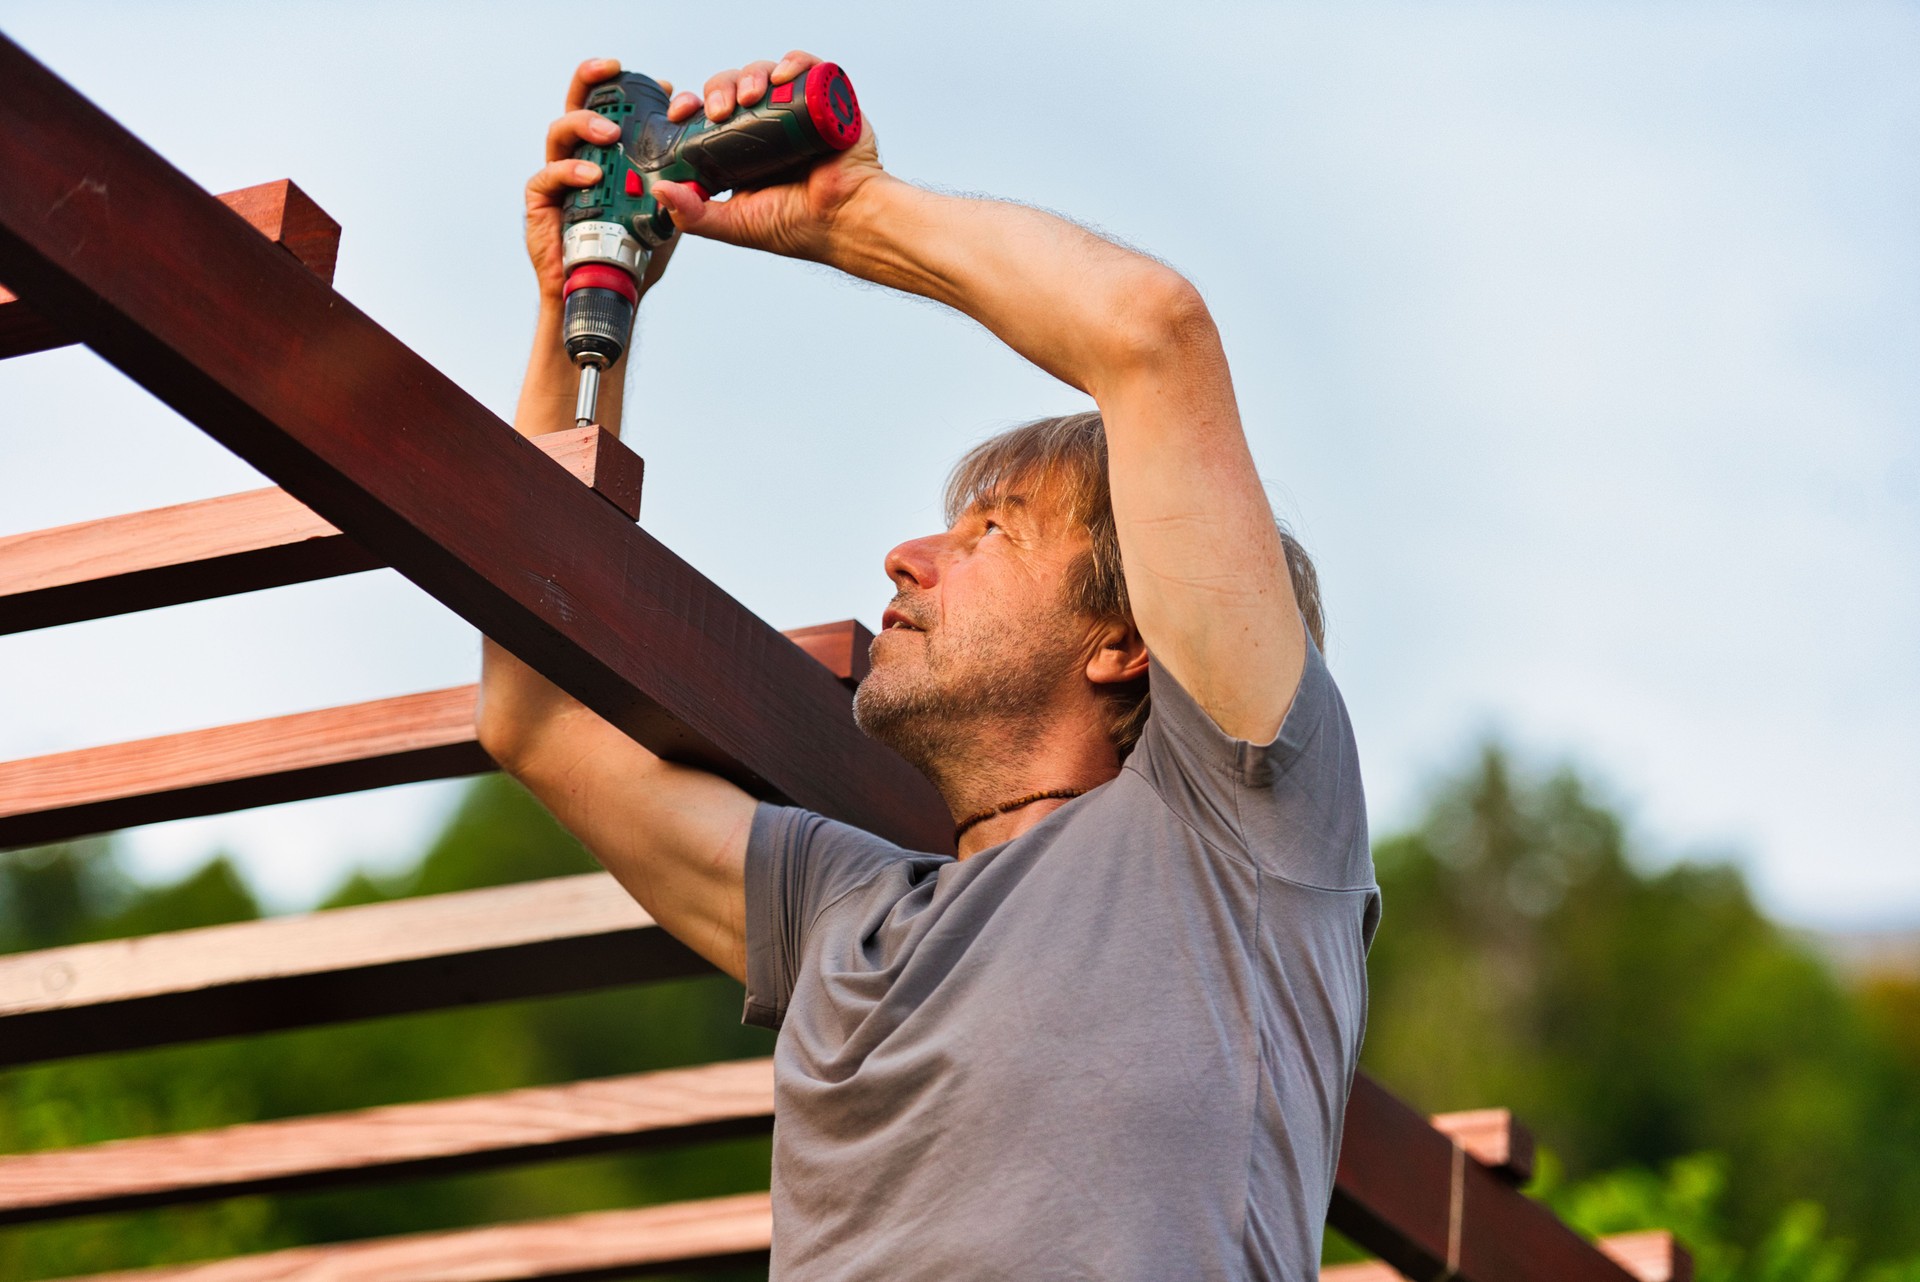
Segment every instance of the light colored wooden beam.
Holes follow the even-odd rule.
[[[0,537],[0,634],[26,631],[382,568],[382,561],[279,488],[266,488],[107,518]],[[642,461],[601,428],[586,426],[532,438],[545,454],[631,519],[638,519],[642,485]]]
[[[632,1271],[658,1271],[671,1266],[702,1270],[763,1262],[771,1244],[771,1212],[767,1193],[751,1194],[486,1227],[305,1247],[202,1263],[93,1275],[87,1282],[359,1282],[556,1282],[566,1279],[621,1277]]]
[[[477,774],[494,768],[473,731],[476,686],[458,687],[0,763],[0,849],[64,840],[90,833],[413,782]],[[803,629],[800,646],[844,682],[854,683],[851,657],[863,658],[871,635],[854,620]]]
[[[610,875],[592,874],[165,934],[0,956],[0,1065],[559,993],[705,973],[709,966],[659,928]]]
[[[128,1140],[0,1158],[0,1225],[270,1192],[277,1193],[394,1178],[449,1174],[662,1144],[696,1142],[766,1131],[773,1121],[772,1061],[756,1059],[467,1097]]]

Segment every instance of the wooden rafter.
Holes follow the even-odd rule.
[[[0,763],[0,849],[52,842],[109,830],[420,781],[466,776],[494,769],[474,734],[476,687],[468,685]],[[795,630],[794,643],[842,682],[857,682],[871,634],[850,620]]]
[[[281,246],[319,278],[330,283],[333,279],[341,227],[289,180],[280,180],[223,194],[217,199],[242,217],[271,242]],[[40,314],[5,287],[0,285],[0,359],[71,345],[81,340]]]
[[[279,488],[266,488],[97,520],[0,537],[0,634],[48,627],[382,568],[385,563]],[[631,519],[638,518],[641,492],[641,461],[604,430],[588,426],[536,438],[542,452]]]
[[[707,964],[665,932],[607,874],[592,874],[267,920],[0,956],[0,1066],[502,1000],[551,995],[709,972]]]
[[[849,718],[847,691],[779,635],[657,541],[541,460],[537,448],[21,50],[0,41],[0,275],[35,307],[463,617],[648,747],[921,849],[951,849],[950,820],[930,785],[901,758],[860,734]]]
[[[0,1225],[272,1192],[278,1193],[404,1177],[451,1174],[649,1146],[700,1142],[768,1131],[773,1119],[773,1072],[770,1059],[754,1059],[330,1115],[242,1125],[202,1132],[141,1138],[0,1158]]]
[[[722,1198],[445,1232],[426,1233],[323,1246],[304,1247],[205,1263],[94,1275],[87,1282],[411,1282],[546,1282],[625,1277],[666,1270],[695,1271],[765,1264],[771,1240],[771,1214],[767,1193],[751,1193]]]

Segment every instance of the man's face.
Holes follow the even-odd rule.
[[[902,543],[889,554],[884,565],[897,590],[871,651],[871,671],[858,690],[853,708],[860,728],[935,776],[949,753],[973,749],[984,726],[1003,736],[1041,725],[1057,713],[1060,697],[1082,678],[1092,631],[1091,621],[1077,615],[1064,601],[1066,577],[1076,558],[1090,549],[1090,537],[1042,494],[1009,492],[971,508],[946,532]]]

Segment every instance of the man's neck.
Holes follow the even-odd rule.
[[[1062,717],[1040,725],[982,725],[959,737],[929,774],[958,823],[1040,792],[1085,792],[1116,777],[1120,766],[1110,739],[1090,717]],[[958,839],[960,859],[1023,834],[1072,798],[1058,797],[1040,799],[972,823]]]

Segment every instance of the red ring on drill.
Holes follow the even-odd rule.
[[[861,135],[862,117],[851,82],[836,63],[820,63],[808,71],[805,95],[807,110],[818,135],[835,150],[846,150],[856,143]],[[841,100],[836,111],[836,98]]]
[[[638,295],[636,283],[628,273],[618,268],[603,264],[584,264],[572,270],[564,284],[563,298],[579,288],[604,288],[613,290],[625,296],[630,303],[637,303]]]

